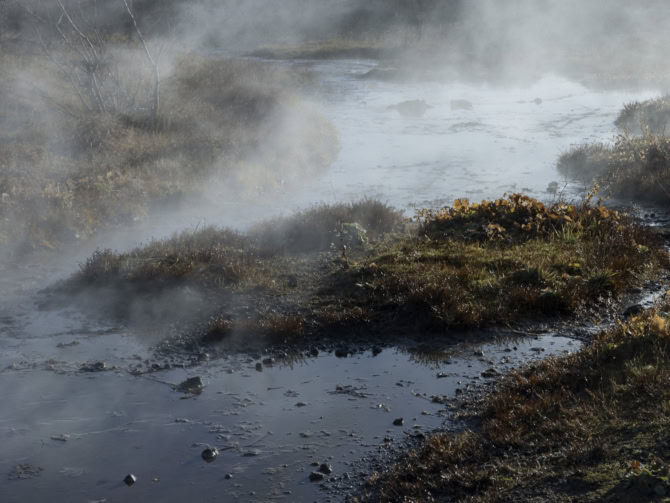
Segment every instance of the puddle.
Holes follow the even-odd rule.
[[[315,501],[324,499],[332,482],[312,483],[308,478],[314,463],[331,463],[338,488],[357,479],[355,462],[388,444],[401,442],[408,437],[443,425],[449,414],[445,405],[433,401],[432,396],[455,398],[457,391],[489,380],[481,375],[492,367],[502,372],[523,362],[578,349],[579,342],[553,335],[480,346],[462,346],[452,353],[416,354],[401,348],[386,349],[376,356],[369,352],[343,359],[327,354],[257,371],[255,360],[245,357],[227,358],[189,369],[172,369],[137,378],[126,371],[134,360],[149,354],[134,338],[118,334],[105,336],[61,335],[47,340],[33,339],[3,351],[1,359],[3,391],[0,430],[3,446],[0,456],[0,471],[9,474],[17,464],[37,466],[43,470],[29,480],[0,478],[2,501],[50,501],[54,493],[66,501],[183,501],[198,493],[198,501],[220,501],[223,493],[232,501],[264,501],[278,499],[289,501]],[[206,386],[198,396],[180,394],[166,383],[175,384],[199,375]],[[106,361],[113,370],[98,372],[79,372],[80,365],[93,355]],[[208,445],[221,451],[213,463],[204,462],[200,454]],[[129,472],[137,476],[137,483],[128,488],[122,481]],[[403,417],[403,426],[392,424]]]

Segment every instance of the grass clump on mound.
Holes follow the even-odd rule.
[[[339,249],[344,245],[361,245],[384,234],[390,233],[402,226],[404,220],[401,212],[380,201],[372,199],[364,199],[356,202],[317,205],[287,218],[277,218],[262,223],[253,228],[250,234],[265,247],[276,248],[292,253],[301,252],[325,251],[335,247]]]
[[[620,129],[636,134],[640,134],[647,131],[653,134],[665,135],[666,131],[670,133],[668,126],[670,121],[670,95],[664,95],[657,98],[648,100],[641,102],[636,101],[627,104],[623,107],[615,121],[615,125]]]
[[[424,447],[410,453],[385,474],[375,474],[369,479],[368,493],[361,501],[518,501],[522,500],[573,501],[576,495],[580,501],[664,501],[670,494],[670,457],[666,441],[670,428],[667,418],[670,401],[670,323],[667,303],[662,308],[649,311],[598,336],[588,347],[568,356],[550,358],[506,377],[477,413],[480,425],[476,430],[454,435],[442,434],[429,438]]]
[[[203,332],[205,341],[223,340],[231,333],[280,337],[351,333],[393,334],[410,331],[441,333],[452,328],[516,323],[530,318],[579,313],[608,303],[626,290],[657,274],[668,261],[660,238],[625,215],[587,201],[578,206],[562,203],[547,205],[518,194],[474,205],[462,199],[451,208],[423,212],[418,225],[402,227],[402,214],[379,201],[369,200],[346,204],[322,205],[257,226],[248,235],[212,228],[189,232],[122,254],[99,250],[69,283],[75,290],[91,286],[119,288],[130,294],[186,285],[206,290],[215,313]]]
[[[665,204],[670,200],[670,140],[666,135],[666,126],[670,117],[670,101],[667,95],[660,98],[640,103],[636,102],[625,105],[615,123],[624,133],[618,136],[612,145],[601,143],[576,145],[560,155],[557,164],[557,171],[566,178],[578,180],[590,185],[594,180],[614,197]]]
[[[557,165],[559,172],[569,178],[576,179],[589,183],[594,180],[613,196],[622,198],[666,204],[670,198],[670,138],[645,132],[644,136],[636,137],[619,136],[613,147],[601,144],[576,146],[560,156]]]
[[[667,261],[659,239],[624,215],[600,205],[559,203],[547,206],[532,198],[516,194],[506,198],[472,205],[466,200],[457,200],[452,208],[423,212],[419,236],[395,242],[356,271],[356,282],[366,286],[373,303],[405,313],[407,319],[422,329],[481,326],[491,323],[512,323],[531,316],[574,313],[597,299],[614,297],[646,275],[652,275]]]
[[[167,240],[155,241],[126,253],[116,253],[110,250],[98,250],[80,267],[80,271],[73,278],[74,285],[98,286],[108,287],[120,285],[127,289],[135,287],[138,291],[157,289],[177,283],[193,283],[205,286],[242,286],[246,282],[262,282],[262,254],[248,238],[229,229],[220,229],[211,226],[195,231],[186,231],[175,235]]]

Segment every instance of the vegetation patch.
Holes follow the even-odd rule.
[[[666,135],[666,124],[670,116],[670,109],[668,96],[640,103],[637,102],[625,105],[616,121],[617,126],[624,130],[611,145],[602,143],[577,145],[560,155],[557,164],[558,173],[568,178],[579,180],[590,186],[594,180],[606,191],[614,197],[658,203],[666,203],[670,197],[670,140]]]
[[[189,232],[120,255],[109,250],[96,252],[67,284],[70,291],[110,286],[128,293],[154,291],[183,284],[207,291],[212,307],[211,322],[197,330],[206,341],[222,340],[232,333],[290,339],[290,332],[300,337],[344,332],[392,334],[414,330],[437,333],[450,329],[514,323],[535,317],[581,313],[596,306],[607,307],[626,289],[656,275],[667,260],[661,239],[625,215],[588,201],[578,206],[563,203],[547,206],[526,196],[516,195],[475,205],[463,200],[439,212],[422,211],[418,223],[403,224],[402,214],[378,201],[366,200],[357,203],[318,206],[289,217],[261,224],[246,235],[211,227]]]
[[[72,75],[55,67],[50,58],[67,57],[66,49],[55,42],[48,52],[6,45],[0,51],[0,165],[0,244],[19,252],[35,248],[50,248],[90,236],[106,226],[129,223],[142,217],[156,205],[196,195],[217,184],[230,193],[252,198],[272,191],[297,177],[315,174],[329,165],[339,148],[334,126],[313,106],[299,96],[299,90],[310,84],[312,76],[306,71],[280,69],[270,64],[186,55],[174,56],[161,84],[161,103],[159,111],[151,110],[151,75],[143,61],[141,49],[131,42],[104,45],[110,66],[113,62],[121,74],[106,86],[117,86],[102,97],[105,109],[96,109],[68,83]]]
[[[670,456],[667,448],[670,379],[670,304],[667,303],[599,335],[587,347],[569,356],[550,358],[506,377],[475,414],[480,426],[460,434],[439,434],[428,439],[424,447],[410,453],[384,474],[372,474],[366,493],[359,501],[519,501],[523,500],[564,501],[666,501],[670,495]]]
[[[666,131],[670,132],[669,126],[670,118],[670,95],[664,95],[657,98],[648,100],[641,102],[637,101],[625,104],[615,121],[615,125],[619,128],[625,131],[636,134],[641,134],[646,131],[655,134],[665,136]]]

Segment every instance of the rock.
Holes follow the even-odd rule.
[[[340,347],[335,350],[335,356],[339,358],[346,358],[348,355],[348,349],[345,347]]]
[[[481,350],[477,350],[473,352],[474,356],[482,357],[484,356],[484,352]]]
[[[319,351],[316,347],[312,347],[310,350],[310,352],[311,356],[316,357],[319,355]]]
[[[262,355],[258,353],[253,353],[249,356],[254,360],[260,360],[262,357]]]
[[[643,310],[644,309],[642,305],[638,304],[635,304],[630,306],[624,311],[623,316],[625,317],[629,317],[634,316],[640,314]]]
[[[443,372],[441,372],[437,374],[437,378],[439,379],[440,378],[444,378],[448,377],[448,374]]]
[[[463,99],[459,99],[455,100],[451,100],[450,103],[451,110],[473,110],[473,105],[470,101]]]
[[[543,101],[542,99],[538,97],[533,100],[532,99],[532,103],[535,103],[536,105],[540,105],[544,102]]]
[[[8,477],[9,480],[29,479],[40,475],[43,470],[41,467],[27,463],[17,465],[9,472]]]
[[[333,469],[331,465],[327,463],[322,463],[319,468],[318,471],[326,475],[330,475],[333,471]]]
[[[188,378],[178,385],[177,385],[175,389],[180,392],[187,393],[200,393],[204,386],[204,384],[201,377],[197,376],[196,377]]]
[[[111,367],[107,365],[107,363],[103,361],[97,361],[99,362],[89,363],[82,365],[80,370],[84,372],[99,372],[109,370],[111,370]]]
[[[263,371],[263,364],[261,362],[257,362],[255,366],[256,371],[261,372]]]
[[[372,352],[373,356],[377,356],[378,355],[383,351],[382,348],[381,348],[377,346],[373,346],[372,348]]]
[[[325,478],[325,474],[321,473],[322,472],[313,471],[315,472],[311,472],[309,476],[309,480],[312,482],[316,482],[323,481]]]
[[[408,100],[389,107],[387,109],[395,110],[401,115],[405,117],[422,117],[428,109],[433,108],[423,100]]]
[[[497,376],[501,374],[494,368],[492,367],[481,373],[481,376],[485,378],[491,378]]]
[[[402,426],[404,423],[404,419],[402,418],[397,418],[393,421],[393,425],[396,426]]]
[[[548,184],[546,191],[546,192],[550,194],[555,194],[557,193],[559,189],[559,185],[558,182],[553,181]]]
[[[305,402],[299,402],[294,406],[299,407],[304,407],[309,405],[309,403]]]
[[[352,223],[343,223],[341,226],[340,239],[343,245],[349,248],[356,248],[368,244],[367,232],[357,221]]]
[[[262,361],[263,365],[269,366],[273,366],[276,360],[274,358],[268,357],[270,358],[266,358]]]
[[[132,474],[128,474],[123,480],[124,483],[129,487],[133,485],[137,480],[136,476]]]
[[[214,462],[219,453],[218,449],[215,447],[211,447],[213,448],[208,448],[202,451],[201,455],[202,459],[208,463]]]
[[[231,474],[227,474],[223,477],[227,480],[229,480],[233,478],[233,475]]]
[[[207,353],[203,352],[198,355],[198,359],[200,363],[204,363],[209,361],[210,359],[210,355]]]

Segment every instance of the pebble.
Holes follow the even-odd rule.
[[[132,474],[128,474],[123,480],[124,483],[129,487],[133,485],[137,480],[136,476]]]
[[[327,463],[322,463],[319,468],[318,471],[321,473],[328,475],[332,473],[333,469],[331,465]]]
[[[255,367],[256,371],[261,372],[262,372],[263,368],[263,364],[259,362],[260,363],[256,363]]]
[[[203,460],[210,464],[212,462],[217,458],[218,454],[218,449],[215,447],[211,448],[208,448],[202,451],[201,455]]]
[[[393,425],[396,426],[402,426],[404,423],[404,419],[402,418],[397,418],[393,421]]]
[[[313,482],[323,481],[325,478],[325,474],[315,471],[311,472],[309,476],[309,480]]]

